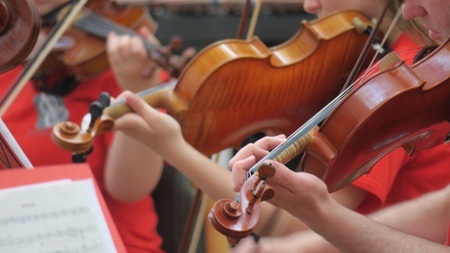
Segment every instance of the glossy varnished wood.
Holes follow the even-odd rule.
[[[368,173],[374,164],[385,155],[397,147],[403,147],[411,154],[423,149],[428,148],[446,141],[450,132],[450,73],[450,45],[447,41],[431,55],[411,67],[407,66],[404,62],[377,74],[352,92],[326,120],[315,134],[312,142],[303,157],[301,165],[302,170],[312,173],[321,178],[328,186],[330,191],[338,190],[363,174]]]
[[[274,48],[268,48],[257,37],[250,41],[234,39],[217,42],[204,49],[195,56],[182,72],[175,86],[158,88],[141,95],[151,106],[164,108],[180,122],[185,139],[203,154],[210,155],[229,147],[239,148],[245,138],[257,132],[268,130],[290,134],[324,106],[339,93],[361,50],[366,42],[368,36],[357,32],[353,20],[358,19],[370,26],[369,21],[358,12],[345,11],[323,19],[304,23],[299,31],[292,39]],[[53,133],[54,139],[57,144],[73,152],[78,151],[83,152],[74,141],[78,136],[71,137],[60,133],[63,123],[55,126]],[[131,110],[125,103],[113,105],[105,109],[105,114],[116,118]],[[91,143],[95,130],[81,132],[83,144]]]
[[[356,32],[352,20],[357,18],[370,25],[366,18],[357,12],[350,11],[340,13],[331,17],[311,22],[304,22],[298,33],[288,41],[276,47],[268,48],[257,37],[250,41],[238,40],[221,41],[210,46],[198,54],[190,63],[182,73],[174,92],[188,102],[187,110],[176,112],[175,116],[181,124],[185,138],[195,147],[206,154],[211,154],[228,147],[239,147],[245,137],[263,130],[270,130],[290,134],[339,93],[361,50],[366,42],[367,36]]]
[[[109,69],[109,65],[106,53],[106,48],[105,37],[98,37],[80,29],[73,27],[66,32],[65,37],[72,38],[73,44],[69,49],[65,50],[61,57],[63,64],[69,68],[76,75],[79,80],[84,80],[97,75]],[[136,30],[145,27],[154,33],[156,31],[157,25],[150,16],[147,8],[131,6],[121,7],[108,0],[90,0],[86,5],[86,9],[84,13],[79,15],[79,19],[85,15],[89,14],[89,11],[95,12],[114,24]],[[103,28],[107,29],[108,27]]]
[[[40,25],[40,18],[33,1],[29,0],[0,0],[0,73],[6,71],[23,62],[32,50],[36,42],[39,33]]]

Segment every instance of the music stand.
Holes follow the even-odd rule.
[[[31,163],[18,144],[7,127],[4,123],[0,117],[0,169],[23,168],[32,169],[33,167]]]

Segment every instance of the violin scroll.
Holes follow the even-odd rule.
[[[222,199],[216,202],[208,215],[208,219],[215,229],[226,236],[229,243],[233,245],[237,244],[239,240],[248,236],[252,231],[259,219],[259,202],[271,199],[274,195],[274,190],[266,185],[265,180],[275,174],[275,167],[270,162],[265,162],[258,168],[258,172],[254,174],[251,179],[247,180],[240,192],[241,194],[245,194],[245,196],[237,195],[237,200]]]
[[[67,150],[75,154],[84,155],[92,149],[94,140],[96,136],[113,130],[114,124],[114,120],[131,111],[131,109],[128,105],[125,100],[119,100],[110,105],[110,95],[105,92],[103,92],[96,101],[91,104],[89,108],[89,113],[84,116],[81,126],[73,122],[61,122],[55,125],[52,132],[51,137],[54,143],[63,149]],[[161,85],[138,93],[147,103],[155,107],[162,107],[166,108],[170,111],[180,111],[186,107],[183,100],[177,100],[177,97],[172,95],[173,88],[177,82],[173,81],[164,85]],[[168,104],[173,105],[168,107]]]
[[[85,153],[89,151],[92,147],[92,143],[95,137],[104,133],[112,130],[114,126],[114,119],[108,116],[103,115],[101,119],[97,120],[93,127],[86,127],[83,125],[81,126],[75,123],[71,122],[61,122],[54,126],[51,137],[55,144],[66,150],[70,150],[75,153]]]
[[[189,62],[195,55],[197,51],[193,47],[189,47],[183,50],[182,51],[183,43],[183,39],[179,36],[174,36],[167,45],[163,46],[161,51],[162,53],[162,59],[157,59],[159,65],[163,67],[172,77],[178,77],[182,71]]]
[[[89,109],[89,113],[84,118],[81,126],[73,122],[60,122],[54,126],[51,137],[55,144],[64,149],[72,151],[74,153],[73,158],[74,161],[82,161],[86,159],[86,155],[93,151],[93,141],[96,136],[112,130],[114,126],[114,120],[111,116],[102,113],[104,109],[109,106],[110,97],[107,93],[103,93],[99,96],[98,100],[92,103]]]

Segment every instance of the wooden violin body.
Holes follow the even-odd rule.
[[[315,134],[312,142],[304,155],[300,166],[301,170],[314,174],[320,178],[327,184],[330,191],[338,190],[365,173],[369,173],[373,165],[382,157],[397,147],[403,147],[411,154],[421,149],[428,148],[448,140],[450,131],[450,124],[446,121],[450,120],[450,45],[448,41],[426,58],[410,67],[403,63],[374,76],[363,85],[354,90],[324,122]]]
[[[411,154],[419,150],[431,147],[450,140],[450,45],[447,41],[431,55],[411,67],[402,62],[384,71],[378,73],[362,83],[359,87],[344,93],[333,111],[319,127],[305,124],[250,169],[245,182],[236,200],[223,199],[216,202],[208,216],[211,223],[218,231],[225,235],[230,243],[234,243],[251,233],[258,219],[258,212],[252,213],[245,212],[249,207],[253,210],[258,207],[249,202],[256,197],[253,193],[264,180],[258,180],[259,169],[271,160],[285,163],[300,153],[304,152],[299,169],[317,176],[327,184],[329,191],[338,190],[370,170],[373,165],[383,156],[398,147],[403,147]],[[268,195],[262,191],[261,196]],[[330,104],[337,103],[334,99]],[[270,191],[270,195],[276,194]]]
[[[210,155],[229,147],[240,147],[244,139],[252,134],[266,130],[271,130],[288,134],[293,131],[339,93],[344,83],[368,37],[356,31],[353,19],[358,19],[370,26],[370,22],[358,12],[346,11],[324,19],[304,23],[299,32],[287,42],[274,48],[267,48],[257,37],[250,41],[240,40],[227,40],[213,44],[197,54],[186,67],[181,74],[176,85],[172,88],[163,87],[142,96],[152,106],[165,108],[180,122],[185,139],[203,154]],[[64,134],[64,123],[55,126],[53,133],[55,142],[62,147],[73,152],[83,152],[89,149],[94,135],[112,129],[112,123],[106,119],[119,117],[130,110],[126,104],[108,106],[104,111],[106,126],[97,125],[101,131],[94,130],[78,133]]]
[[[0,73],[11,69],[24,61],[31,52],[38,38],[40,26],[40,16],[32,0],[0,0]]]
[[[192,60],[180,77],[174,92],[181,95],[189,103],[186,110],[181,111],[175,115],[181,124],[186,140],[199,150],[209,155],[229,147],[239,148],[244,138],[263,130],[270,130],[281,133],[290,134],[339,93],[368,37],[358,33],[351,21],[355,18],[368,21],[365,17],[355,12],[343,12],[337,15],[304,24],[298,33],[288,41],[276,47],[267,48],[257,37],[250,41],[238,40],[230,40],[211,45]]]
[[[73,27],[66,32],[65,36],[69,38],[73,41],[73,46],[64,52],[61,57],[62,62],[76,75],[78,80],[84,80],[97,75],[109,69],[109,65],[106,53],[106,45],[105,41],[106,37],[99,37],[77,28]],[[109,21],[131,29],[136,30],[143,27],[147,27],[151,32],[155,32],[157,28],[156,24],[150,16],[147,8],[143,7],[134,7],[130,6],[122,7],[108,0],[91,0],[86,4],[86,8],[104,17]],[[100,31],[107,34],[109,31]]]

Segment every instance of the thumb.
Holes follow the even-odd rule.
[[[295,177],[296,173],[281,163],[276,161],[270,161],[270,162],[275,168],[275,174],[271,177],[267,179],[267,181],[272,187],[276,188],[280,186],[284,188],[288,188],[292,186],[295,186],[298,182],[295,181]]]

